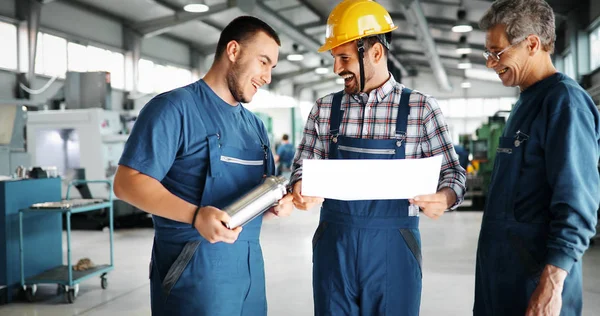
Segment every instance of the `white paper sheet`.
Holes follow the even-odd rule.
[[[416,196],[436,193],[441,168],[442,156],[436,156],[422,159],[356,160],[304,160],[302,176],[302,195],[345,200],[399,199],[409,199]]]

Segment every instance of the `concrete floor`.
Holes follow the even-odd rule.
[[[101,290],[99,279],[91,279],[81,284],[79,295],[74,304],[65,304],[62,297],[55,296],[55,286],[40,287],[34,303],[14,303],[0,307],[0,315],[4,316],[125,315],[150,315],[148,272],[148,265],[153,233],[151,229],[118,230],[115,235],[115,270],[109,274],[109,288]],[[473,299],[475,250],[482,212],[455,212],[445,214],[439,221],[433,221],[422,216],[421,223],[424,265],[424,273],[421,312],[422,316],[443,315],[471,315]],[[265,222],[262,235],[262,242],[266,268],[269,315],[312,316],[311,263],[311,239],[318,220],[318,211],[304,212],[297,211],[289,218]],[[599,315],[600,308],[600,244],[590,249],[584,257],[584,316]],[[74,231],[73,258],[89,257],[97,263],[108,262],[108,234],[104,232]]]

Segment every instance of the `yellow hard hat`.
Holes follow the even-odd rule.
[[[386,9],[378,3],[370,0],[344,0],[334,8],[328,18],[325,44],[319,48],[318,52],[323,52],[328,51],[338,46],[364,37],[388,33],[398,28],[393,22],[390,15]]]

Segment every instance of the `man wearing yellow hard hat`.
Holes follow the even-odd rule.
[[[366,0],[346,0],[335,6],[328,19],[326,42],[318,51],[330,51],[334,59],[334,72],[345,79],[344,90],[318,99],[308,118],[301,143],[295,157],[292,177],[294,202],[297,208],[306,210],[323,201],[320,222],[313,239],[313,283],[315,315],[419,315],[422,278],[419,224],[419,208],[429,217],[436,219],[448,209],[456,207],[462,202],[465,190],[465,171],[460,165],[449,135],[445,120],[435,99],[418,91],[411,90],[395,80],[387,69],[387,57],[391,44],[391,32],[396,28],[388,12],[378,3]],[[444,156],[437,193],[408,200],[375,200],[343,201],[302,195],[302,163],[304,159],[416,159],[436,155]],[[371,184],[357,181],[356,185],[366,186]],[[415,181],[408,177],[397,181]]]

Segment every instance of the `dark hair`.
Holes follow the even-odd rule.
[[[283,134],[282,139],[282,140],[287,141],[289,138],[290,137],[286,134]]]
[[[381,41],[380,36],[384,37],[387,42],[391,47],[391,32],[387,32],[389,33],[382,34],[378,36],[374,36],[366,37],[364,38],[364,42],[365,52],[367,51],[377,43],[383,44],[382,45],[384,53],[385,56],[388,57],[389,50],[388,49]]]
[[[250,39],[259,32],[263,32],[273,39],[281,47],[281,43],[279,37],[275,30],[263,21],[255,17],[249,16],[240,16],[231,21],[222,31],[216,48],[215,59],[218,59],[222,55],[226,48],[227,44],[231,41],[237,41],[238,43],[242,43]]]

